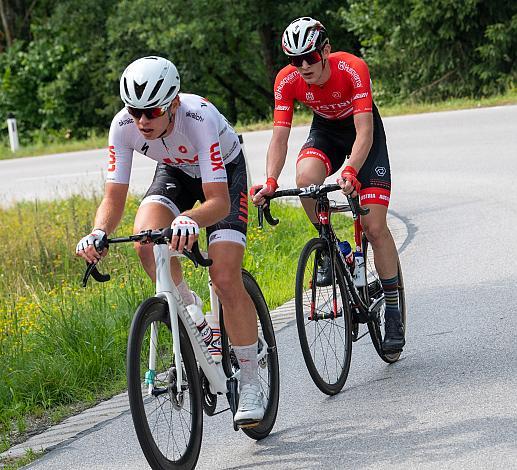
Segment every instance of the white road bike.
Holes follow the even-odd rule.
[[[127,237],[107,239],[105,247],[115,243],[131,242],[152,243],[156,264],[156,294],[140,304],[134,315],[128,338],[127,365],[128,392],[131,412],[136,433],[145,457],[153,469],[191,469],[195,467],[200,453],[203,427],[203,410],[210,416],[230,410],[234,416],[238,406],[238,394],[239,366],[224,327],[224,311],[209,281],[212,314],[218,314],[221,328],[222,361],[214,360],[189,314],[172,279],[170,269],[170,257],[175,255],[166,245],[171,237],[171,228],[151,230]],[[279,375],[276,342],[268,308],[257,282],[247,271],[242,270],[244,285],[255,306],[259,333],[258,354],[260,383],[264,397],[265,411],[264,419],[257,426],[241,429],[245,434],[258,441],[269,435],[276,420],[279,396]],[[183,252],[195,265],[209,266],[212,261],[202,256],[196,243],[192,252]],[[84,287],[90,275],[100,283],[110,279],[109,274],[100,274],[95,265],[89,265],[83,280]],[[225,394],[230,407],[216,412],[218,396]],[[234,424],[234,430],[240,429]]]

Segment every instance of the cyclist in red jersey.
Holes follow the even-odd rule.
[[[283,52],[289,57],[290,63],[277,74],[274,87],[275,102],[273,135],[268,149],[266,166],[267,180],[265,184],[254,186],[251,191],[255,205],[264,204],[264,196],[273,194],[278,187],[277,181],[285,162],[295,100],[308,106],[314,113],[310,133],[299,154],[296,165],[296,183],[298,187],[324,183],[325,178],[337,172],[348,158],[347,164],[340,174],[338,181],[345,194],[359,195],[361,204],[370,209],[369,215],[362,217],[363,229],[374,251],[376,268],[380,276],[386,300],[385,324],[386,329],[383,347],[385,351],[401,351],[405,343],[404,333],[398,301],[398,257],[396,247],[386,220],[391,188],[390,170],[384,128],[378,111],[372,100],[370,75],[366,63],[358,57],[345,52],[332,53],[326,30],[320,22],[308,16],[293,21],[285,30],[282,39]],[[318,273],[317,284],[326,286],[330,282],[329,261],[323,262]],[[313,200],[301,199],[302,204],[311,222],[318,228]]]

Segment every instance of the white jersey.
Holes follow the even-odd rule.
[[[145,140],[130,114],[123,108],[114,118],[111,124],[109,135],[109,161],[107,173],[107,182],[129,184],[133,154],[135,150],[158,162],[177,167],[193,178],[201,178],[202,182],[227,182],[225,165],[237,157],[241,149],[238,136],[225,118],[212,103],[197,95],[180,93],[180,105],[177,109],[173,130],[168,136],[152,140]]]

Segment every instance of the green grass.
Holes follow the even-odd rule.
[[[389,116],[413,114],[461,109],[517,104],[517,89],[511,89],[505,94],[484,98],[464,98],[452,99],[441,102],[426,103],[408,102],[383,106],[379,106],[381,115],[385,117]],[[5,145],[0,145],[0,160],[20,157],[35,156],[84,150],[107,147],[107,133],[102,135],[96,135],[84,140],[72,140],[47,144],[34,144],[22,147],[16,153],[12,153],[9,147]],[[256,122],[244,124],[238,122],[235,127],[238,132],[244,132],[260,130],[268,130],[273,127],[270,119]],[[294,115],[293,125],[309,125],[312,119],[312,113],[302,106],[297,104],[297,110]]]
[[[38,156],[52,154],[95,149],[107,147],[107,133],[100,135],[95,135],[86,139],[80,140],[75,139],[65,140],[61,142],[47,143],[39,143],[27,145],[23,145],[23,140],[20,144],[19,150],[13,153],[8,145],[0,145],[0,160],[23,157]]]
[[[127,335],[132,315],[138,304],[153,293],[153,286],[141,267],[134,250],[129,244],[113,246],[101,269],[111,274],[112,280],[105,284],[91,283],[86,290],[79,286],[85,265],[74,254],[75,244],[90,228],[99,199],[73,198],[66,200],[41,203],[22,202],[8,209],[0,209],[0,236],[4,245],[4,254],[0,269],[0,353],[2,360],[0,371],[0,451],[5,450],[44,415],[51,422],[59,421],[78,405],[91,403],[119,392],[125,388],[125,359]],[[267,226],[262,232],[256,227],[255,211],[251,210],[245,267],[255,275],[264,292],[268,305],[273,309],[293,297],[295,272],[299,253],[304,243],[317,234],[301,209],[290,205],[275,204],[273,212],[282,222],[276,227]],[[191,287],[208,303],[207,271],[184,262],[184,273]],[[134,196],[129,199],[124,217],[116,235],[129,235],[139,200]],[[335,218],[339,233],[351,235],[351,220],[336,214]]]
[[[15,458],[10,458],[6,459],[2,462],[1,462],[3,470],[16,470],[25,466],[29,464],[35,460],[41,457],[45,452],[35,452],[31,449],[28,449],[23,457]]]

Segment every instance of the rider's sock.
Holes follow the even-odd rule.
[[[380,279],[384,293],[385,297],[385,319],[400,319],[400,314],[398,302],[398,274],[393,277],[388,279]]]
[[[259,385],[258,378],[258,364],[257,360],[258,346],[258,342],[253,343],[253,344],[245,346],[233,346],[234,351],[240,367],[240,388],[244,384],[252,384],[257,386]]]
[[[181,297],[185,303],[186,305],[190,305],[194,303],[195,303],[195,298],[192,292],[184,280],[183,280],[176,286],[178,290]]]

